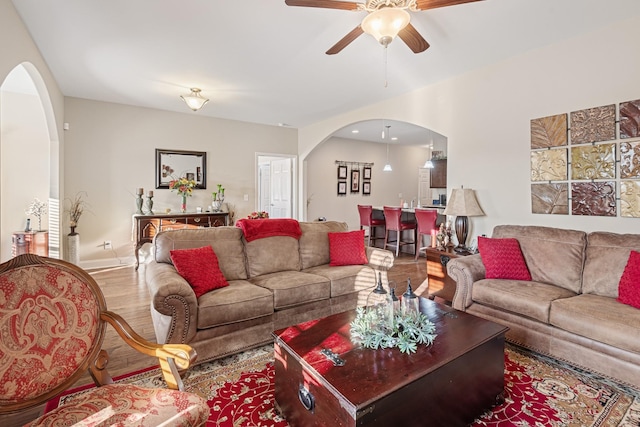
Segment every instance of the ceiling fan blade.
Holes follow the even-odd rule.
[[[425,10],[456,5],[478,1],[483,1],[481,0],[417,0],[416,5],[417,9],[421,10]]]
[[[342,50],[359,36],[364,33],[360,25],[355,28],[344,37],[340,40],[326,52],[327,55],[331,55],[339,53]]]
[[[333,9],[352,10],[357,10],[358,6],[358,3],[348,2],[350,1],[316,0],[285,0],[285,4],[289,6],[293,6],[312,7]]]
[[[423,38],[413,26],[409,22],[409,24],[397,34],[414,53],[419,53],[424,51],[430,47],[429,43]]]

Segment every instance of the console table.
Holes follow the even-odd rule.
[[[133,215],[135,245],[136,271],[139,266],[139,249],[146,243],[151,243],[155,235],[162,231],[223,226],[228,225],[228,212],[205,212],[201,213],[183,213],[167,214]]]

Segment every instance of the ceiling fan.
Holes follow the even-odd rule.
[[[349,1],[333,0],[285,0],[285,4],[292,6],[312,7],[358,11],[367,11],[366,15],[360,24],[328,50],[325,54],[332,55],[338,53],[363,33],[369,33],[385,47],[397,36],[416,54],[425,51],[430,45],[410,23],[410,15],[408,11],[413,12],[473,2],[478,0],[367,0],[363,3],[357,3]]]

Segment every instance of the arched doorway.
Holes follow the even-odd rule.
[[[347,222],[350,228],[357,228],[359,220],[356,204],[369,204],[374,206],[399,205],[401,201],[414,202],[432,200],[437,192],[446,193],[446,189],[431,189],[427,177],[426,188],[422,188],[421,173],[434,150],[446,153],[447,137],[427,128],[412,123],[389,119],[367,119],[347,124],[334,131],[325,139],[312,148],[304,160],[305,172],[306,220],[314,220],[321,217]],[[388,162],[394,167],[388,172],[383,170]],[[354,170],[357,174],[357,183],[351,182]],[[345,177],[339,175],[340,165],[344,168]],[[340,191],[340,182],[347,187],[345,191]]]
[[[58,258],[61,254],[59,233],[60,227],[59,196],[59,146],[53,110],[48,92],[40,74],[31,63],[24,63],[15,67],[6,77],[0,87],[0,261],[5,261],[12,257],[12,232],[25,230],[27,217],[25,211],[35,198],[47,204],[46,214],[42,216],[40,225],[37,218],[31,217],[31,228],[35,230],[39,228],[48,231],[48,256]]]

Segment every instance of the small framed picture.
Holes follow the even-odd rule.
[[[347,166],[341,166],[343,165],[339,166],[338,167],[338,179],[341,180],[347,180]]]
[[[351,172],[351,193],[359,193],[360,189],[360,170],[358,169],[352,169]]]
[[[370,195],[371,193],[371,183],[368,181],[363,181],[363,184],[362,189],[363,195]]]
[[[342,196],[347,194],[347,182],[345,181],[339,181],[337,187],[337,194],[338,196]]]
[[[367,166],[363,168],[363,180],[370,180],[371,178],[372,168]]]

